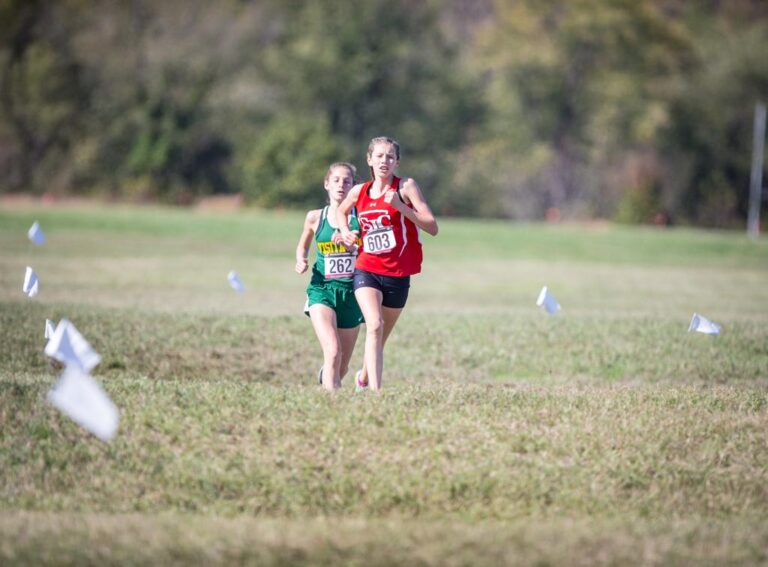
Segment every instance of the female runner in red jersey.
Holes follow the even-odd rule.
[[[336,222],[345,245],[352,245],[358,237],[357,231],[350,231],[347,218],[349,212],[356,206],[361,230],[362,247],[358,252],[353,279],[355,294],[366,324],[364,365],[356,380],[359,389],[370,385],[371,390],[380,390],[382,383],[383,361],[383,347],[403,309],[407,299],[411,275],[421,272],[422,252],[419,236],[420,228],[434,237],[438,231],[437,222],[417,183],[411,178],[394,176],[400,157],[400,148],[398,142],[386,137],[378,137],[371,140],[367,153],[367,162],[371,171],[372,180],[353,187],[337,209]]]

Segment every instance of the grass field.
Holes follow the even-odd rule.
[[[768,565],[768,240],[751,241],[736,233],[630,228],[602,224],[558,226],[442,219],[438,238],[425,237],[425,272],[414,278],[408,307],[387,347],[384,392],[356,394],[349,383],[336,395],[321,391],[313,381],[322,356],[302,307],[307,278],[293,273],[293,254],[303,215],[252,211],[226,215],[154,208],[94,208],[15,208],[0,212],[0,564],[53,565],[155,564],[374,565],[682,565]],[[42,355],[44,320],[69,318],[104,358],[93,373],[121,410],[119,435],[108,445],[97,440],[48,405],[44,397],[57,375]],[[686,333],[694,310],[724,325],[719,338]],[[549,318],[534,306],[541,285],[548,285],[563,306],[563,313]],[[20,291],[27,264],[40,275],[40,296],[29,300]],[[37,249],[26,240],[26,229],[38,219],[49,240]],[[248,289],[240,296],[227,287],[226,274],[236,269]],[[361,365],[362,336],[352,366]]]

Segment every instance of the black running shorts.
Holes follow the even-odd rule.
[[[353,286],[355,290],[365,287],[372,287],[382,292],[383,296],[382,306],[390,308],[403,308],[406,303],[409,291],[410,283],[410,276],[398,277],[387,276],[376,274],[355,268],[353,276]]]

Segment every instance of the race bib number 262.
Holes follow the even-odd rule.
[[[328,279],[351,277],[354,271],[355,257],[353,254],[330,254],[325,256],[324,263],[325,277]]]

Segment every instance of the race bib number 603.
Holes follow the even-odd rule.
[[[365,252],[372,254],[380,254],[388,251],[394,249],[396,244],[395,239],[394,232],[391,227],[383,230],[367,233],[363,238],[363,244]]]

